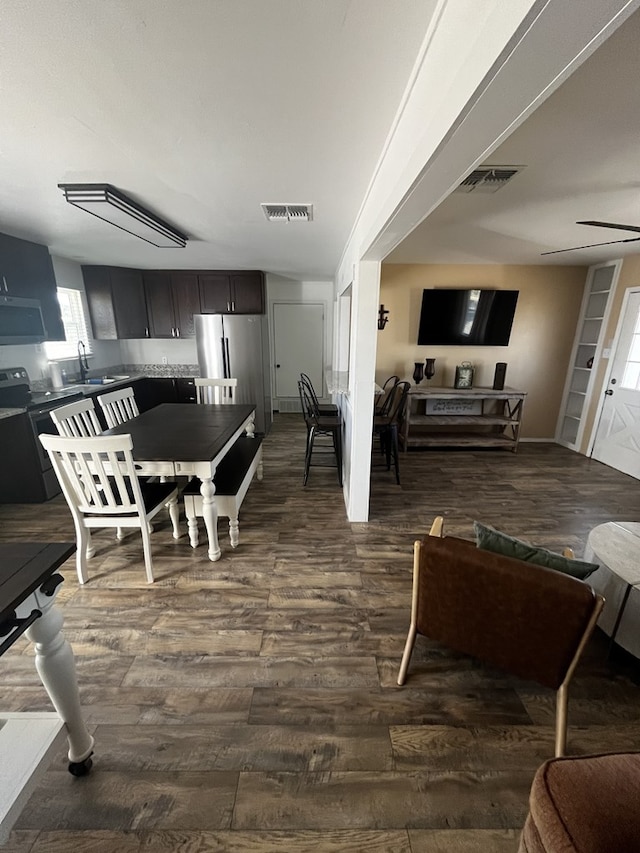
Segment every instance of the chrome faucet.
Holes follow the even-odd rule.
[[[86,354],[86,348],[83,340],[78,340],[78,352],[79,368],[80,384],[85,384],[89,367]]]

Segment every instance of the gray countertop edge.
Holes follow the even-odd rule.
[[[68,397],[77,397],[78,393],[84,396],[92,396],[126,386],[136,380],[148,378],[189,378],[182,376],[173,377],[171,376],[152,375],[146,374],[132,374],[125,380],[116,381],[103,384],[87,385],[68,385],[61,389],[56,389],[56,393],[68,391]],[[0,407],[0,419],[17,416],[26,412],[27,407],[16,407],[4,408]],[[57,401],[64,406],[64,397],[58,397]]]

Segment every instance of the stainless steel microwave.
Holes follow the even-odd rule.
[[[0,299],[0,345],[40,343],[46,339],[46,331],[44,325],[40,302],[38,300],[2,295]]]

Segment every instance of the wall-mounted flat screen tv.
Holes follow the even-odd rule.
[[[423,289],[417,345],[507,346],[509,342],[519,291],[488,289],[443,289]]]

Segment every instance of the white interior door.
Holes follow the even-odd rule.
[[[593,458],[632,476],[640,479],[640,291],[629,292],[612,363],[612,367],[592,454]]]
[[[276,367],[275,372],[275,393],[277,398],[298,397],[297,383],[301,372],[306,373],[310,378],[318,396],[324,396],[324,305],[317,303],[275,303],[273,307],[274,313],[274,350]]]

